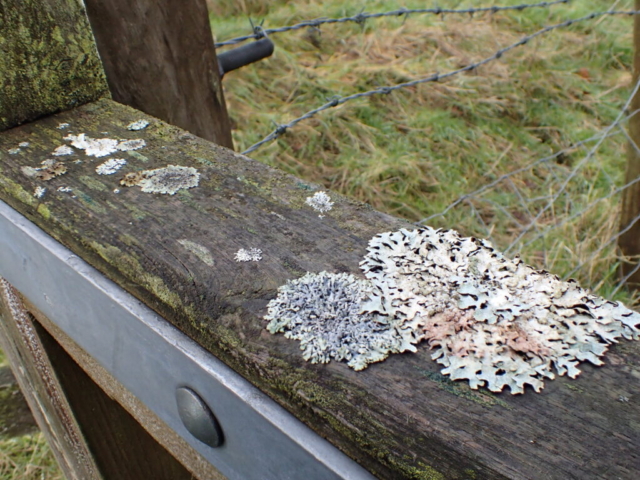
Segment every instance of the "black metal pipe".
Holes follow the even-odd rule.
[[[263,38],[258,40],[222,53],[218,54],[217,58],[221,77],[226,73],[262,59],[271,56],[274,50],[274,43],[268,38]]]

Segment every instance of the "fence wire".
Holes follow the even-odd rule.
[[[354,100],[382,94],[386,95],[395,91],[427,83],[439,82],[463,73],[472,71],[501,58],[507,53],[519,47],[526,45],[536,38],[558,29],[568,27],[584,21],[592,20],[599,17],[615,15],[625,15],[629,16],[640,14],[640,11],[628,11],[609,10],[600,12],[595,12],[579,18],[567,20],[541,29],[529,35],[523,37],[518,41],[499,50],[487,58],[446,73],[435,73],[423,78],[390,86],[385,86],[346,96],[335,96],[322,105],[287,123],[277,125],[275,129],[261,140],[242,152],[244,154],[252,153],[260,147],[273,141],[301,122],[311,118],[324,111]]]
[[[640,177],[621,185],[597,164],[598,155],[607,144],[619,150],[628,144],[640,154],[640,148],[627,133],[626,125],[639,111],[629,112],[631,100],[640,89],[639,81],[633,88],[626,102],[612,122],[591,137],[490,179],[480,187],[455,199],[440,211],[423,218],[418,224],[450,228],[461,218],[475,218],[472,234],[487,238],[508,254],[521,254],[532,264],[558,272],[565,278],[576,278],[597,290],[607,284],[605,295],[610,297],[617,294],[640,268],[640,262],[622,278],[617,277],[620,263],[635,260],[622,258],[617,246],[618,240],[640,221],[640,213],[626,225],[619,225],[621,197],[626,190],[640,183]],[[242,153],[249,154],[272,142],[300,123],[333,108],[355,100],[394,92],[421,84],[440,82],[499,60],[507,53],[553,31],[599,18],[616,15],[636,16],[640,11],[610,9],[563,21],[540,29],[499,50],[479,61],[445,73],[434,73],[418,79],[343,96],[333,96],[321,105],[288,122],[276,126],[270,133]],[[441,9],[397,10],[379,13],[363,13],[349,17],[312,20],[285,27],[266,29],[259,27],[250,35],[233,39],[217,45],[228,45],[269,34],[318,27],[325,24],[350,22],[361,23],[370,19],[424,13],[436,14],[453,13],[475,14],[534,8],[548,8],[569,0],[502,7],[485,7],[469,9]],[[598,181],[604,185],[595,196],[585,173],[597,170]],[[529,188],[525,180],[531,177],[533,171],[541,181],[535,188]],[[567,156],[580,158],[567,166],[559,160]],[[563,237],[575,236],[578,242],[570,245]],[[596,243],[590,236],[597,230],[602,232]]]
[[[272,34],[293,31],[308,28],[317,28],[328,24],[351,23],[362,25],[368,20],[390,17],[406,17],[417,14],[430,14],[441,16],[448,14],[461,14],[473,16],[477,14],[496,13],[508,11],[521,11],[532,8],[546,8],[560,4],[567,4],[571,0],[556,0],[550,2],[546,1],[533,4],[523,4],[512,6],[496,6],[460,9],[440,8],[440,7],[416,9],[401,8],[385,12],[373,13],[361,12],[353,16],[337,18],[320,18],[301,22],[295,25],[271,28],[265,28],[261,25],[255,25],[250,21],[253,33],[224,41],[215,43],[216,48],[233,45],[252,39],[259,39]]]

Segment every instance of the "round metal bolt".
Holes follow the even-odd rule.
[[[213,447],[218,447],[222,445],[223,441],[223,434],[218,422],[208,406],[198,394],[192,390],[186,387],[180,387],[176,389],[176,398],[179,415],[186,429],[196,438],[207,445]]]

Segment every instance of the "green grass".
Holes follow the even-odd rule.
[[[41,432],[7,439],[1,439],[0,444],[0,479],[5,480],[65,480],[61,473],[46,441]]]
[[[425,84],[388,94],[352,101],[302,122],[275,141],[251,154],[254,158],[347,195],[368,202],[376,208],[417,222],[440,212],[463,194],[468,194],[506,174],[596,134],[614,121],[631,91],[632,19],[626,16],[607,16],[551,32],[479,69],[441,82]],[[428,15],[370,20],[364,25],[341,24],[272,35],[276,48],[273,57],[227,75],[224,80],[225,95],[234,126],[235,147],[242,151],[281,125],[322,104],[335,95],[348,95],[450,71],[480,60],[546,26],[611,8],[613,3],[590,0],[552,7],[491,15],[448,15],[444,18]],[[539,212],[543,211],[531,232],[526,232],[510,253],[520,253],[527,262],[563,276],[570,273],[584,285],[606,296],[614,293],[619,259],[615,244],[600,248],[617,232],[620,196],[606,197],[625,180],[625,137],[618,135],[603,142],[596,155],[583,164],[562,192],[561,187],[587,151],[581,148],[516,175],[429,222],[433,226],[458,229],[462,234],[489,237],[499,248],[507,248]],[[212,28],[219,41],[250,32],[248,16],[270,28],[314,18],[354,15],[365,6],[368,13],[399,8],[399,3],[387,1],[356,2],[326,1],[270,2],[257,0],[240,2],[210,2]],[[459,6],[518,3],[472,0]],[[635,299],[621,289],[613,297],[633,304]],[[631,0],[616,1],[614,9],[633,9]],[[424,2],[406,2],[406,8],[424,7]],[[559,196],[550,209],[545,209],[551,195]],[[548,231],[541,239],[533,240],[537,231]]]

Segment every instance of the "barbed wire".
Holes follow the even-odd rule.
[[[491,62],[499,59],[505,54],[528,43],[538,37],[555,30],[571,26],[581,22],[592,20],[599,17],[615,15],[624,15],[631,16],[640,14],[640,11],[630,10],[626,11],[620,10],[609,10],[598,12],[594,12],[579,18],[571,19],[545,27],[533,33],[523,37],[518,41],[497,51],[492,55],[482,60],[443,74],[437,73],[419,79],[390,86],[379,87],[365,92],[361,92],[346,96],[334,96],[329,101],[318,107],[285,124],[280,124],[268,135],[242,152],[245,155],[251,153],[264,145],[273,141],[285,133],[289,129],[303,121],[309,119],[322,112],[356,99],[391,93],[398,90],[428,83],[438,82],[466,72],[475,70]]]
[[[572,0],[557,0],[553,1],[547,1],[531,4],[523,4],[511,6],[497,6],[457,9],[435,7],[431,8],[413,9],[402,8],[384,12],[374,13],[361,12],[352,16],[337,18],[319,18],[298,23],[293,25],[266,29],[259,25],[255,25],[251,22],[253,33],[216,43],[215,48],[237,44],[252,39],[258,39],[272,34],[298,30],[306,28],[318,28],[322,25],[330,24],[351,23],[362,25],[368,20],[389,17],[406,17],[416,14],[431,14],[441,16],[447,14],[465,14],[470,16],[487,13],[494,14],[506,11],[521,11],[532,8],[546,8],[560,4],[568,4]]]

